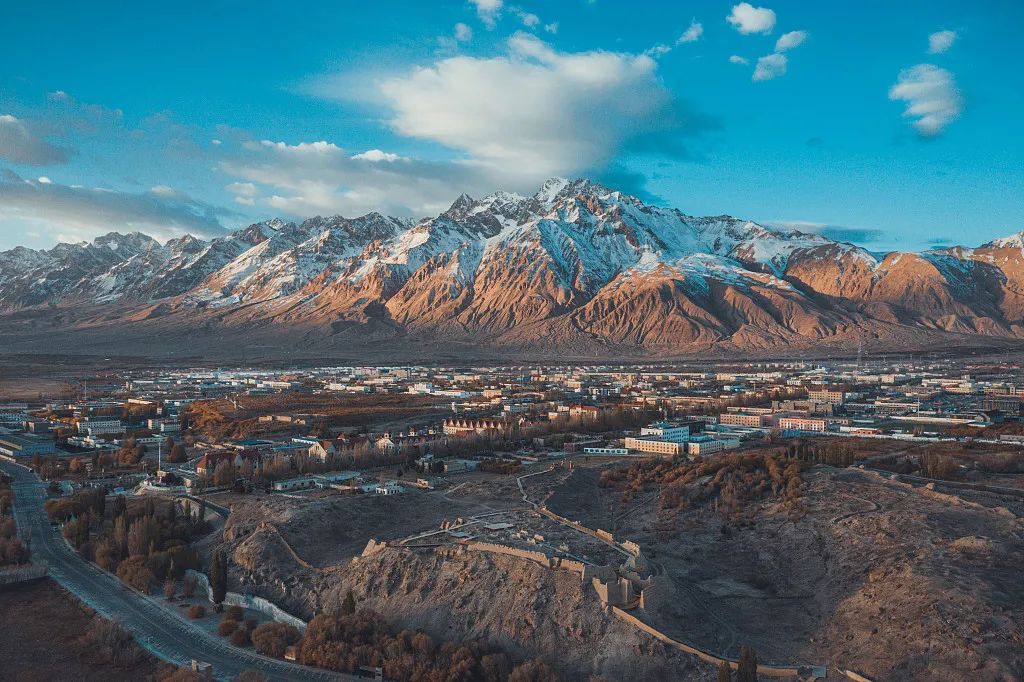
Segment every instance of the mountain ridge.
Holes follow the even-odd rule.
[[[204,332],[226,343],[270,335],[316,352],[322,348],[459,342],[495,349],[556,353],[578,349],[647,355],[688,353],[720,348],[764,350],[870,341],[908,345],[949,339],[1012,340],[1024,334],[1024,232],[977,246],[875,255],[856,245],[797,230],[769,227],[730,216],[694,217],[673,208],[652,207],[635,198],[584,179],[551,178],[529,197],[500,191],[478,200],[462,194],[439,216],[410,221],[373,212],[354,218],[318,216],[301,221],[265,220],[208,241],[188,235],[162,243],[140,233],[109,233],[90,241],[37,251],[20,247],[0,253],[0,310],[10,322],[20,316],[51,317],[62,335],[122,338],[165,338],[167,325]]]

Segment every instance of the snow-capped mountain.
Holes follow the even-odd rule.
[[[646,205],[636,198],[587,181],[551,178],[532,197],[502,192],[477,200],[463,194],[440,216],[414,222],[373,213],[357,218],[313,218],[299,223],[273,219],[206,242],[188,235],[162,244],[142,234],[108,234],[89,243],[59,245],[45,252],[18,248],[0,254],[0,308],[7,312],[50,308],[75,312],[76,325],[90,315],[90,327],[126,325],[142,332],[172,318],[179,325],[216,328],[220,338],[240,330],[300,335],[311,348],[343,339],[356,345],[386,338],[452,339],[508,347],[637,349],[641,352],[678,352],[721,346],[764,348],[868,338],[895,340],[946,334],[1016,338],[1024,327],[1024,242],[1019,234],[972,249],[958,247],[920,253],[892,253],[879,258],[856,246],[814,234],[772,228],[727,216],[693,217],[674,209]]]

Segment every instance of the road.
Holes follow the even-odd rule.
[[[271,680],[322,681],[333,680],[356,680],[360,678],[302,666],[262,656],[251,650],[237,648],[179,616],[173,607],[157,599],[150,599],[127,587],[117,578],[80,558],[49,523],[43,508],[46,497],[45,486],[35,475],[23,467],[0,461],[0,468],[14,478],[13,488],[15,492],[14,513],[20,535],[31,544],[33,560],[46,562],[55,581],[103,616],[116,620],[135,637],[138,643],[162,659],[176,665],[188,666],[193,658],[211,664],[217,680],[231,680],[243,671],[254,670]]]

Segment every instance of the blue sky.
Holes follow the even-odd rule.
[[[356,215],[373,210],[414,216],[435,215],[463,191],[477,196],[499,189],[531,193],[548,175],[585,176],[694,215],[728,214],[820,232],[877,250],[926,248],[953,243],[973,245],[1024,229],[1024,80],[1018,40],[1024,5],[1016,0],[982,2],[671,2],[456,0],[446,2],[223,2],[140,3],[127,13],[123,3],[20,3],[5,8],[4,67],[0,72],[0,249],[22,244],[39,248],[133,228],[164,238],[187,232],[210,236],[269,216]]]

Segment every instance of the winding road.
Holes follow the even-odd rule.
[[[52,578],[83,602],[105,617],[116,620],[133,635],[138,643],[158,657],[175,665],[188,666],[193,659],[211,664],[217,680],[231,680],[244,671],[253,670],[271,680],[323,681],[361,679],[356,677],[303,666],[263,656],[251,650],[231,646],[215,635],[182,618],[173,607],[157,599],[151,599],[127,587],[117,578],[80,558],[50,524],[43,508],[46,497],[45,485],[34,474],[22,466],[0,461],[0,469],[12,476],[15,495],[14,512],[19,534],[31,546],[33,561],[46,563]]]

